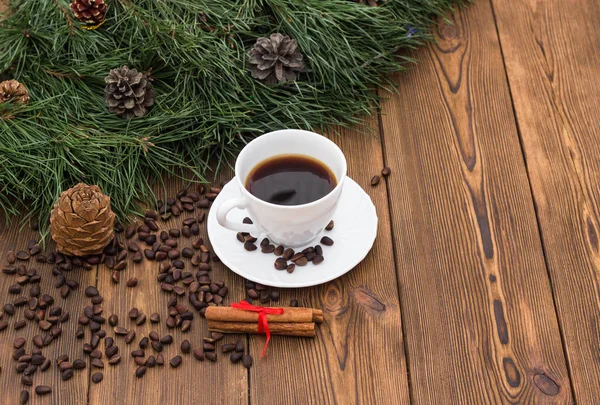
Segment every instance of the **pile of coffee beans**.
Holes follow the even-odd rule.
[[[103,263],[111,272],[111,280],[116,284],[120,283],[123,270],[127,269],[129,258],[136,264],[145,260],[157,263],[157,284],[162,292],[171,296],[164,314],[154,313],[147,316],[141,308],[131,308],[128,314],[130,327],[124,324],[115,313],[106,318],[102,304],[104,299],[96,286],[86,286],[84,293],[88,300],[77,319],[76,338],[83,341],[88,328],[90,339],[81,343],[82,351],[86,358],[71,360],[65,355],[58,357],[54,363],[62,381],[68,381],[80,370],[90,367],[92,383],[97,384],[103,381],[105,369],[121,364],[122,348],[130,346],[136,339],[135,327],[144,325],[148,320],[154,325],[164,321],[168,329],[178,328],[183,332],[191,331],[196,312],[202,318],[208,306],[225,304],[229,291],[225,283],[212,277],[212,263],[220,260],[211,251],[200,235],[207,210],[222,188],[201,186],[197,191],[180,190],[176,196],[157,203],[156,209],[146,212],[141,223],[125,227],[115,223],[116,236],[99,256],[69,257],[57,252],[43,252],[39,243],[33,239],[24,250],[8,251],[2,273],[16,280],[7,291],[16,298],[5,304],[0,312],[0,332],[8,328],[10,318],[14,318],[13,326],[16,330],[26,327],[29,323],[40,331],[31,340],[31,349],[27,351],[27,343],[23,337],[13,341],[15,368],[25,386],[32,386],[35,373],[45,372],[53,365],[51,360],[43,355],[43,349],[61,337],[64,324],[70,320],[70,313],[55,305],[53,296],[42,291],[39,284],[43,274],[36,268],[35,263],[52,265],[53,286],[65,301],[72,291],[80,288],[79,283],[70,277],[73,271],[90,270]],[[141,379],[150,368],[159,367],[165,364],[163,349],[175,342],[171,335],[160,336],[152,330],[149,335],[139,337],[138,346],[128,350],[136,365],[135,376]],[[183,355],[191,353],[196,360],[217,361],[217,343],[223,339],[224,334],[212,332],[196,348],[186,339],[179,346]],[[251,302],[255,299],[263,303],[279,300],[279,292],[248,281],[246,301]],[[231,353],[230,360],[251,368],[252,359],[240,339],[230,351],[228,344],[222,344],[221,353]],[[158,223],[186,213],[195,214],[181,221],[181,227],[161,231]],[[135,288],[148,280],[132,277],[126,282],[127,288]],[[169,360],[170,367],[177,368],[183,363],[185,356],[176,355]],[[35,388],[36,395],[46,395],[52,392],[52,387],[39,386]],[[27,403],[30,393],[26,388],[21,394],[21,403]],[[272,251],[283,255],[285,249],[278,247]],[[188,246],[182,246],[187,238],[192,239]],[[188,305],[179,301],[187,295]],[[106,330],[107,323],[112,329]]]
[[[261,252],[267,254],[274,254],[277,258],[274,263],[274,268],[281,271],[286,270],[289,274],[293,273],[297,266],[305,266],[310,262],[315,265],[318,265],[324,261],[323,249],[320,244],[306,248],[299,252],[291,248],[287,248],[281,245],[276,246],[270,242],[269,238],[263,238],[260,243]],[[254,251],[259,248],[256,246],[257,238],[245,232],[237,232],[236,239],[243,244],[244,248],[248,251]],[[335,243],[329,236],[323,236],[320,241],[321,245],[331,246]],[[325,228],[326,232],[332,230],[334,226],[334,222],[332,219]],[[243,223],[249,224],[253,223],[251,219],[247,217],[243,219]]]

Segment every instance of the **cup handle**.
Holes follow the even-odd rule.
[[[221,203],[217,209],[216,216],[218,223],[223,227],[236,232],[246,232],[255,236],[259,234],[257,226],[253,224],[238,223],[232,221],[227,218],[228,213],[234,208],[243,209],[248,206],[246,199],[242,196],[237,198],[232,198]]]

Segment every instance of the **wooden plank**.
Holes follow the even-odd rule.
[[[25,319],[23,314],[25,307],[18,307],[14,316],[5,314],[0,317],[9,323],[8,328],[0,332],[0,385],[2,389],[2,403],[18,404],[21,390],[25,389],[30,392],[31,404],[70,403],[83,403],[87,402],[88,384],[88,368],[75,372],[72,379],[65,382],[61,380],[59,371],[56,365],[56,359],[62,355],[68,355],[71,362],[79,358],[89,363],[82,351],[82,341],[76,339],[77,319],[83,308],[90,300],[84,296],[84,287],[95,282],[96,270],[95,266],[90,272],[80,269],[69,272],[65,278],[79,282],[79,288],[71,292],[67,299],[63,299],[55,287],[55,277],[51,275],[53,265],[38,263],[32,259],[15,264],[24,264],[29,269],[37,269],[37,273],[42,275],[40,286],[41,293],[51,295],[54,299],[54,306],[59,306],[70,313],[70,320],[61,325],[63,335],[42,349],[42,354],[53,361],[51,368],[44,372],[38,370],[33,377],[34,386],[30,387],[23,386],[20,381],[21,375],[16,373],[15,368],[17,362],[13,360],[13,340],[22,337],[26,339],[25,351],[30,354],[34,346],[31,341],[35,335],[47,335],[38,326],[35,321],[28,321],[26,327],[18,331],[14,330],[14,322]],[[16,217],[10,225],[0,213],[0,269],[7,264],[7,255],[10,250],[16,251],[26,249],[30,240],[39,238],[39,233],[33,231],[28,227],[21,228]],[[5,303],[12,303],[20,296],[30,297],[29,292],[33,284],[28,284],[19,295],[8,294],[8,287],[16,283],[17,275],[0,274],[0,314]],[[36,385],[47,385],[53,388],[52,396],[38,397],[34,392]],[[47,251],[54,251],[56,244],[50,242]],[[89,331],[85,338],[89,340]]]
[[[202,403],[246,404],[248,395],[247,371],[240,364],[234,365],[218,351],[218,362],[214,363],[207,360],[199,362],[191,354],[183,354],[180,349],[181,342],[185,339],[189,340],[193,348],[201,348],[203,336],[208,336],[207,323],[190,305],[194,318],[190,331],[184,333],[178,328],[169,330],[165,323],[167,315],[167,303],[172,296],[161,291],[157,278],[158,272],[158,262],[145,261],[136,265],[130,258],[128,268],[121,272],[121,281],[117,286],[111,282],[111,270],[99,266],[98,289],[105,298],[104,308],[106,316],[116,314],[119,319],[119,324],[127,329],[135,329],[137,336],[132,344],[127,345],[122,336],[115,339],[123,359],[120,365],[115,367],[107,365],[104,371],[104,380],[99,384],[90,383],[90,404],[102,404],[109,398],[122,398],[123,403],[153,403],[176,404]],[[161,337],[171,333],[175,341],[164,348],[165,366],[149,368],[145,376],[139,379],[134,376],[136,367],[130,352],[138,348],[138,343],[143,336],[148,336],[151,331],[156,331]],[[244,298],[243,280],[220,264],[212,262],[211,276],[213,281],[224,281],[231,291],[224,304]],[[156,325],[147,321],[145,325],[137,326],[128,318],[128,311],[135,306],[149,317],[155,311],[161,315],[161,323]],[[166,222],[158,221],[161,230],[181,228],[183,219],[195,215],[186,213],[177,218],[173,217]],[[168,180],[166,196],[174,196],[183,186],[180,182]],[[186,238],[182,236],[177,239],[180,251],[185,247],[190,247],[196,237]],[[182,365],[176,369],[170,367],[169,360],[177,355],[183,356]],[[136,288],[128,288],[125,283],[132,277],[138,277],[139,283]],[[184,259],[187,270],[196,273],[197,269],[191,265],[189,259]],[[149,346],[145,351],[146,357],[159,354]],[[207,242],[205,227],[203,223],[200,236]],[[178,299],[178,303],[189,304],[187,296]],[[132,238],[136,243],[147,248],[144,243]],[[225,172],[219,180],[227,179]],[[108,336],[115,335],[111,329]]]
[[[453,14],[454,25],[440,25],[437,30],[439,42],[413,54],[420,62],[414,69],[395,78],[400,90],[383,107],[385,158],[395,173],[389,180],[392,219],[412,396],[415,403],[489,404],[504,403],[571,402],[571,389],[527,178],[519,143],[491,8],[487,1],[476,1],[473,5]]]
[[[264,403],[266,397],[271,404],[310,403],[328,404],[332,403],[347,404],[405,404],[410,402],[403,345],[399,303],[392,247],[386,188],[383,181],[378,187],[370,187],[370,178],[382,169],[383,163],[380,138],[345,129],[339,137],[331,136],[347,156],[349,176],[358,182],[370,195],[376,207],[379,219],[378,236],[372,251],[363,262],[345,276],[324,285],[311,288],[281,290],[280,305],[287,305],[292,298],[298,298],[300,305],[324,309],[325,322],[320,326],[316,339],[274,337],[271,341],[268,354],[263,358],[259,358],[264,342],[264,336],[252,336],[250,349],[256,365],[250,371],[251,403]],[[369,123],[378,135],[378,124],[375,116]]]
[[[529,0],[492,0],[528,169],[560,321],[576,399],[580,403],[600,403],[600,389],[596,381],[600,372],[600,359],[598,352],[600,329],[600,256],[598,245],[600,229],[600,146],[598,142],[600,107],[599,99],[600,89],[600,37],[597,32],[597,22],[600,18],[600,4],[595,0],[541,2]]]

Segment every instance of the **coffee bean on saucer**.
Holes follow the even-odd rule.
[[[286,269],[289,274],[290,272],[290,274],[294,272],[296,265],[293,263],[292,263],[288,265]]]
[[[273,253],[275,250],[275,246],[273,244],[269,244],[267,245],[262,247],[261,249],[262,253]]]
[[[391,169],[387,166],[383,168],[381,172],[381,175],[385,177],[389,176],[391,173]]]
[[[242,222],[245,224],[253,224],[253,222],[249,217],[245,217]]]
[[[255,244],[248,241],[244,243],[244,248],[248,251],[253,251],[257,249],[256,245]]]
[[[283,253],[285,249],[282,245],[280,245],[276,247],[273,253],[277,256],[281,256]]]
[[[294,263],[298,266],[304,266],[308,264],[308,258],[305,256],[298,258]]]
[[[282,256],[285,260],[289,260],[294,256],[295,252],[293,249],[289,248],[288,248],[283,251]]]
[[[380,181],[380,176],[378,175],[376,175],[372,177],[371,182],[371,186],[376,186]]]
[[[287,261],[284,259],[280,257],[275,260],[274,265],[275,269],[280,270],[285,270],[287,267]]]
[[[314,252],[318,255],[323,255],[323,250],[321,246],[322,245],[316,245],[314,248]]]
[[[263,247],[267,246],[271,243],[270,242],[268,238],[262,238],[264,239],[260,242],[260,246]]]
[[[312,263],[316,265],[317,265],[324,261],[324,257],[321,255],[315,255],[313,258]]]
[[[326,236],[323,236],[320,241],[320,243],[326,246],[332,246],[334,243],[334,241],[330,238]]]

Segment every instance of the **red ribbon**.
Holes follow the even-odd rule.
[[[256,312],[258,313],[258,333],[265,333],[266,337],[266,341],[263,349],[261,354],[261,358],[265,356],[270,339],[271,334],[268,325],[267,314],[283,314],[284,311],[283,308],[276,308],[256,306],[250,304],[246,301],[243,300],[238,303],[232,303],[231,307],[247,311]]]

